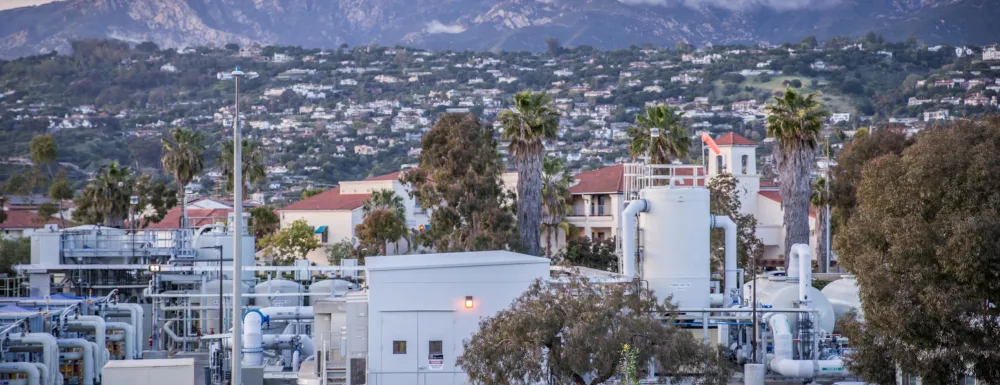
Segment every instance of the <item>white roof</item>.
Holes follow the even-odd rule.
[[[104,368],[136,368],[159,367],[166,367],[189,366],[194,367],[194,358],[177,358],[175,359],[154,359],[132,360],[112,360],[105,364]]]
[[[550,259],[507,251],[498,250],[492,251],[465,252],[407,255],[369,257],[365,259],[366,270],[392,270],[421,269],[446,267],[488,266],[495,265],[530,264],[550,264]]]

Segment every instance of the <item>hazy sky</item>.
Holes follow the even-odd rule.
[[[36,5],[48,3],[62,0],[0,0],[0,10],[4,10],[14,8]]]

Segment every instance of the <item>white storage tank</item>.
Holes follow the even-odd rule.
[[[829,300],[833,307],[835,315],[838,320],[852,310],[857,309],[860,314],[861,308],[859,290],[856,279],[853,275],[847,275],[841,279],[831,282],[821,291]]]
[[[710,308],[710,224],[709,191],[702,187],[679,187],[667,186],[643,189],[640,196],[648,202],[648,211],[639,215],[641,246],[641,276],[661,300],[672,294],[674,303],[681,308]]]
[[[309,293],[314,295],[310,295],[311,303],[323,297],[317,294],[327,293],[334,297],[342,297],[355,286],[352,282],[340,279],[329,279],[313,282],[308,289]]]
[[[214,309],[205,311],[205,316],[207,324],[203,325],[203,329],[208,330],[214,328],[218,325],[219,311],[215,310],[219,305],[219,280],[211,280],[206,283],[205,288],[206,297],[204,305],[212,307]],[[231,325],[231,313],[232,298],[228,296],[225,300],[226,305],[225,325]],[[222,283],[224,294],[231,294],[233,290],[233,280],[224,280]],[[250,286],[244,282],[242,289],[243,293],[249,292]],[[248,301],[245,296],[241,301],[243,306],[248,306]],[[198,305],[193,300],[193,305]]]
[[[271,279],[260,283],[255,286],[255,293],[260,294],[297,293],[303,293],[304,289],[302,285],[294,281],[283,279]],[[267,307],[302,306],[303,298],[300,296],[279,296],[277,297],[256,297],[255,302],[256,306],[261,307]]]
[[[799,290],[798,283],[790,280],[783,276],[759,277],[755,282],[759,283],[757,290],[757,300],[762,308],[757,309],[762,312],[769,312],[768,308],[798,308]],[[810,307],[819,310],[819,319],[817,323],[819,328],[832,333],[836,318],[830,300],[819,290],[809,285],[807,289],[807,297],[810,302]],[[744,296],[747,303],[752,303],[754,282],[748,282],[744,287]],[[794,313],[787,313],[791,329],[796,331],[798,315]]]

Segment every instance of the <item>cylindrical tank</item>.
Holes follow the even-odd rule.
[[[340,279],[328,279],[314,282],[309,286],[308,290],[311,295],[311,301],[315,301],[323,297],[316,295],[322,293],[327,293],[335,297],[343,297],[350,289],[354,284],[348,281]]]
[[[674,303],[681,308],[708,308],[710,304],[710,226],[709,191],[702,187],[677,187],[668,186],[643,189],[640,196],[648,202],[648,210],[639,216],[641,246],[643,251],[641,255],[641,277],[661,300],[671,295]]]
[[[821,292],[827,297],[832,305],[836,319],[839,319],[852,310],[857,309],[859,313],[861,309],[858,284],[854,276],[849,275],[837,280],[831,282],[825,286]]]
[[[304,293],[303,286],[296,282],[284,279],[272,279],[260,283],[255,286],[255,293],[262,294],[295,293]],[[302,306],[303,297],[299,296],[281,296],[277,297],[256,297],[255,305],[259,307],[286,306]]]
[[[775,277],[759,278],[754,282],[759,283],[757,290],[757,300],[761,307],[760,312],[769,312],[768,308],[798,308],[799,290],[797,282],[793,282],[780,275]],[[823,330],[829,332],[833,331],[836,318],[830,300],[819,290],[811,286],[807,286],[807,297],[810,302],[809,307],[819,309],[817,325]],[[752,302],[754,281],[744,285],[744,295],[748,303]],[[797,316],[789,312],[788,317],[791,330],[797,330]]]
[[[219,311],[217,309],[219,305],[219,280],[211,280],[206,283],[205,288],[205,293],[209,296],[204,299],[204,305],[212,307],[212,310],[206,310],[205,314],[206,320],[206,324],[202,326],[205,330],[214,329],[219,321]],[[231,309],[232,299],[227,296],[226,301],[225,327],[228,329],[232,325],[231,314]],[[233,280],[225,280],[222,282],[224,294],[231,294],[233,290]],[[249,292],[250,285],[243,283],[243,292]],[[248,301],[245,296],[241,301],[242,306],[248,306]]]

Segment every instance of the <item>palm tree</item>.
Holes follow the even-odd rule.
[[[826,236],[827,228],[827,219],[828,213],[826,207],[829,202],[825,178],[819,178],[814,182],[810,202],[817,212],[817,224],[816,228],[817,242],[817,260],[819,271],[826,273],[829,257],[827,253],[827,240]]]
[[[362,210],[364,217],[363,223],[358,226],[360,237],[369,243],[378,242],[384,256],[386,254],[386,242],[395,242],[396,251],[398,254],[398,240],[407,236],[409,232],[407,231],[405,209],[402,198],[389,189],[381,189],[373,192],[371,197],[363,203]],[[384,215],[387,213],[392,215]]]
[[[784,225],[786,234],[784,248],[786,252],[791,249],[791,245],[800,243],[809,244],[809,215],[810,199],[813,187],[810,181],[810,169],[814,160],[818,134],[822,128],[824,118],[830,114],[815,99],[815,93],[803,96],[789,88],[783,95],[774,98],[774,104],[764,107],[769,114],[766,121],[768,136],[776,139],[778,143],[774,150],[779,173]],[[789,259],[785,257],[785,267],[788,268]]]
[[[518,174],[517,193],[517,218],[519,237],[526,248],[526,252],[531,255],[540,255],[540,231],[542,203],[541,198],[542,182],[541,184],[542,162],[544,151],[543,140],[555,138],[558,128],[558,113],[550,107],[551,99],[547,94],[525,91],[515,94],[513,108],[501,112],[499,119],[503,126],[502,137],[510,142],[508,151],[515,161]]]
[[[120,166],[116,161],[101,169],[82,194],[84,199],[93,202],[94,209],[101,214],[105,226],[118,227],[123,226],[125,217],[127,216],[131,192],[135,183],[135,179],[131,169],[126,166]]]
[[[564,161],[560,158],[545,158],[543,162],[542,185],[542,223],[546,230],[546,257],[552,258],[552,244],[553,232],[560,228],[568,233],[568,224],[566,218],[571,207],[570,203],[572,198],[569,187],[574,179],[564,167]]]
[[[161,140],[163,148],[163,154],[161,158],[161,163],[164,169],[172,174],[177,185],[181,204],[181,215],[179,226],[184,229],[186,225],[185,187],[189,184],[193,178],[203,170],[203,161],[205,148],[202,134],[181,128],[171,129],[171,139],[165,138]]]
[[[242,142],[242,178],[244,183],[243,190],[243,196],[246,197],[248,186],[254,185],[265,178],[265,174],[264,159],[265,155],[259,143],[244,139]],[[234,176],[233,173],[234,168],[233,153],[234,151],[233,142],[224,142],[222,151],[217,158],[217,162],[221,168],[223,176],[226,178],[226,185],[227,191],[233,191]]]
[[[376,210],[385,209],[395,213],[404,223],[406,219],[405,208],[402,198],[394,193],[394,191],[389,189],[381,189],[373,192],[371,197],[363,203],[362,210],[365,216]]]
[[[629,130],[631,141],[629,148],[630,155],[634,159],[646,156],[650,157],[650,164],[669,164],[675,159],[684,158],[688,156],[691,141],[689,131],[680,123],[683,112],[679,113],[674,108],[667,106],[646,106],[645,115],[636,117],[636,125]],[[653,139],[652,132],[654,128],[658,129],[659,135]]]

